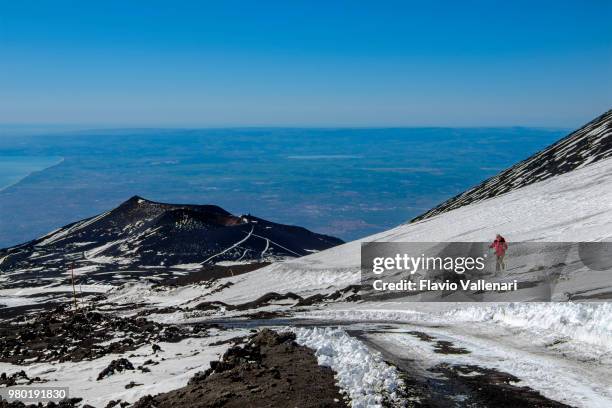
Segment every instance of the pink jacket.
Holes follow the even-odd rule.
[[[508,248],[508,243],[504,240],[500,240],[496,239],[489,247],[494,249],[497,256],[503,256]]]

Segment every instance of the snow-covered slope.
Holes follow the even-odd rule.
[[[606,159],[592,165],[527,186],[497,197],[456,209],[422,221],[399,226],[387,231],[323,251],[319,253],[273,265],[231,279],[235,284],[214,296],[227,302],[241,302],[253,299],[267,292],[294,292],[300,294],[327,292],[359,282],[360,258],[360,246],[362,241],[407,242],[429,242],[456,241],[475,242],[492,240],[497,232],[502,233],[509,241],[593,241],[608,240],[612,238],[612,159]]]
[[[492,369],[517,376],[517,386],[531,388],[549,399],[578,407],[609,407],[612,402],[611,361],[612,310],[609,303],[419,303],[389,301],[329,304],[307,312],[297,312],[299,317],[322,324],[341,324],[349,333],[359,333],[371,348],[385,353],[385,358],[397,365],[407,361],[407,372],[414,374],[421,367],[426,378],[441,367],[469,367],[475,371]],[[305,257],[273,265],[231,279],[233,285],[206,298],[231,303],[243,303],[269,292],[293,292],[303,296],[329,292],[359,282],[361,241],[413,242],[460,241],[489,241],[499,232],[511,241],[609,241],[612,237],[612,157],[572,171],[509,192],[493,198],[461,207],[412,224],[402,225],[390,230]],[[436,341],[451,344],[466,352],[443,353],[435,349]],[[383,323],[377,330],[376,322]]]
[[[594,120],[538,153],[486,180],[480,184],[448,200],[436,207],[417,217],[413,221],[421,220],[473,203],[497,196],[524,186],[581,168],[589,164],[612,157],[612,109]]]

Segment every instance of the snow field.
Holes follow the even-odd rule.
[[[569,340],[603,348],[612,354],[612,304],[608,303],[511,303],[509,304],[475,307],[450,311],[443,314],[449,319],[454,319],[466,322],[489,322],[506,326],[531,330],[536,334],[553,336],[557,340]]]
[[[396,305],[406,310],[369,310],[365,308],[366,304],[358,305],[354,309],[320,310],[308,312],[302,316],[309,318],[343,321],[378,322],[383,321],[435,325],[466,326],[470,323],[480,323],[494,327],[503,327],[520,331],[533,338],[541,339],[549,343],[559,341],[587,350],[590,355],[612,355],[612,303],[560,303],[554,302],[546,303],[527,303],[481,304],[460,304],[454,303],[412,304]],[[439,304],[441,311],[434,311]]]
[[[227,340],[240,335],[248,335],[248,330],[229,330],[220,332],[211,332],[211,337],[199,338],[188,338],[176,343],[159,343],[163,351],[152,354],[151,345],[147,344],[135,350],[120,354],[109,354],[91,361],[36,363],[24,366],[7,363],[0,363],[0,371],[9,374],[23,370],[31,378],[38,376],[42,379],[49,380],[42,386],[68,387],[70,397],[83,397],[83,404],[89,404],[98,407],[104,407],[109,401],[118,399],[132,403],[148,394],[152,395],[177,389],[186,385],[190,378],[198,372],[207,370],[211,361],[217,360],[231,346],[231,342],[212,346],[211,343]],[[148,358],[156,361],[158,365],[147,365],[151,372],[144,373],[139,370],[118,372],[99,381],[96,380],[97,376],[111,361],[125,357],[136,367],[143,364]],[[127,389],[124,386],[132,381],[140,385]]]

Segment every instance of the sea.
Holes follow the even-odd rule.
[[[294,128],[163,129],[104,129],[98,130],[40,131],[36,134],[11,134],[6,132],[0,135],[0,248],[28,241],[59,227],[113,208],[134,195],[161,202],[218,205],[235,214],[251,214],[275,222],[297,225],[347,240],[357,239],[401,224],[538,151],[568,133],[565,129],[516,128],[355,128],[328,129]]]

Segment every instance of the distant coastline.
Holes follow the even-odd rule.
[[[50,164],[44,163],[44,167],[42,164],[38,166],[31,165],[26,169],[19,174],[15,174],[12,178],[13,180],[5,184],[0,184],[0,192],[4,192],[5,190],[18,184],[31,175],[35,173],[41,172],[47,170],[60,164],[64,162],[66,158],[57,156],[53,158],[49,157],[39,157],[40,160],[49,159]],[[4,166],[8,167],[10,164],[5,162]],[[0,179],[0,183],[5,183],[5,180]],[[14,159],[22,156],[17,156],[12,158]],[[2,165],[0,163],[0,169],[2,169]]]

